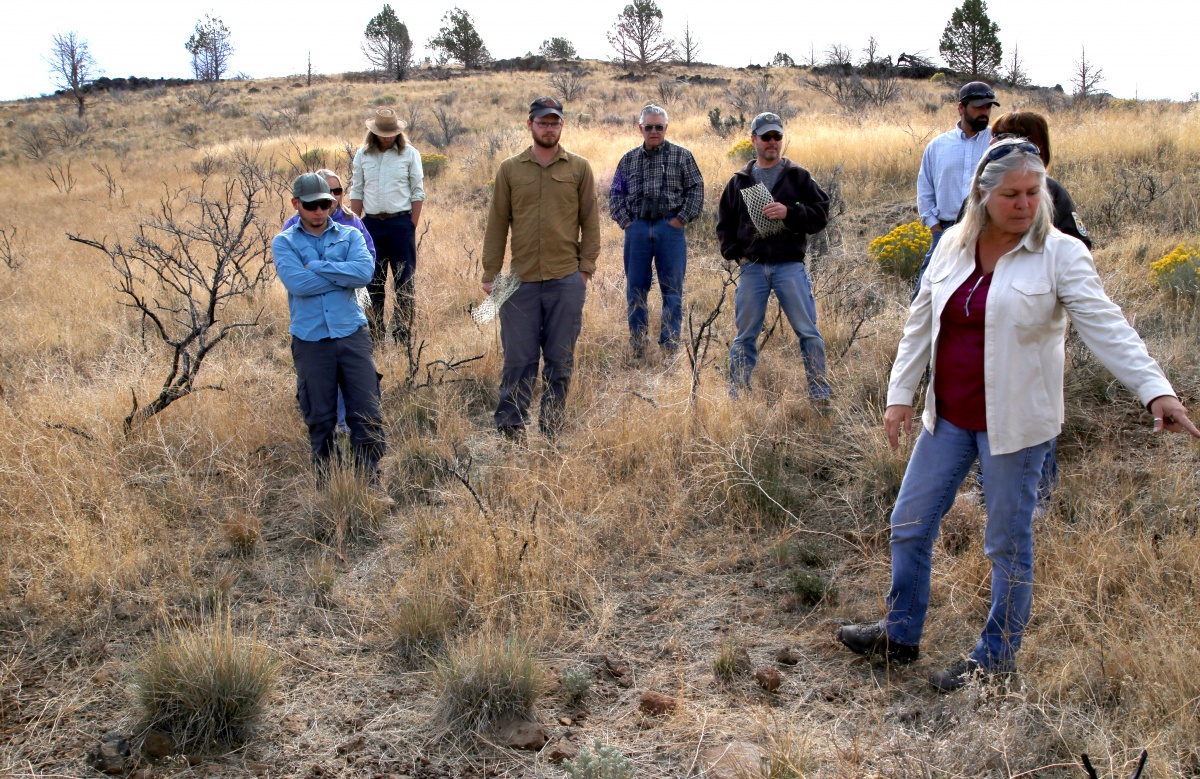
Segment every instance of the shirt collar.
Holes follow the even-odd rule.
[[[647,150],[644,144],[638,148],[641,149],[643,156],[648,158],[657,156],[657,155],[665,153],[669,144],[668,140],[664,139],[662,143],[659,146],[652,150]]]
[[[532,146],[530,146],[517,157],[521,162],[530,162],[541,165],[533,155]],[[565,148],[559,143],[558,152],[554,158],[550,162],[551,165],[560,160],[565,160],[569,159]]]

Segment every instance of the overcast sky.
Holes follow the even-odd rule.
[[[0,43],[0,101],[53,92],[45,60],[53,33],[74,30],[89,42],[96,63],[107,76],[189,77],[189,56],[183,47],[197,20],[207,11],[222,19],[231,32],[235,48],[230,69],[256,78],[304,73],[310,49],[314,71],[331,74],[368,67],[360,51],[364,26],[384,5],[378,0],[339,0],[325,3],[212,0],[206,4],[135,0],[111,3],[65,0],[46,6],[15,0],[6,13]],[[998,24],[1006,58],[1016,45],[1034,83],[1046,86],[1061,84],[1070,92],[1074,64],[1084,46],[1089,60],[1103,70],[1103,88],[1119,97],[1187,99],[1200,89],[1200,71],[1195,52],[1200,26],[1200,0],[1146,0],[1119,4],[1113,0],[1042,0],[1038,2],[991,1],[988,15]],[[848,45],[858,57],[870,36],[876,37],[882,55],[922,52],[941,65],[937,42],[958,0],[920,0],[916,3],[885,0],[714,2],[710,0],[659,0],[668,34],[678,36],[689,23],[701,46],[700,59],[722,65],[766,64],[780,50],[801,62],[813,47],[819,55],[831,44]],[[537,50],[544,39],[558,35],[571,41],[583,58],[608,58],[612,52],[605,38],[626,0],[592,0],[557,4],[457,0],[471,15],[493,57],[506,58]],[[392,3],[423,55],[454,0],[419,3]]]

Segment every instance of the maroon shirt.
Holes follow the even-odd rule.
[[[934,377],[937,414],[963,430],[987,431],[984,371],[985,331],[984,317],[992,273],[983,274],[977,259],[975,270],[952,295],[942,313]]]

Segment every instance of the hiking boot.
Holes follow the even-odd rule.
[[[877,623],[864,623],[844,626],[837,630],[837,638],[849,649],[859,655],[881,658],[891,665],[906,665],[918,659],[919,647],[915,645],[908,645],[890,641],[884,629]]]
[[[961,657],[946,668],[931,674],[928,680],[931,686],[941,692],[947,693],[956,691],[967,685],[971,680],[978,680],[982,682],[997,681],[1003,681],[1015,673],[1015,667],[990,669],[982,667],[976,660],[969,657]]]

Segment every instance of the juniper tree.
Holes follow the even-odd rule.
[[[1002,48],[998,37],[999,27],[988,18],[986,0],[964,0],[963,5],[954,11],[944,30],[939,47],[940,53],[950,68],[973,79],[993,79],[1002,61]]]
[[[391,6],[385,3],[381,12],[370,20],[365,30],[365,42],[362,47],[362,51],[373,67],[394,76],[396,81],[403,81],[407,79],[412,64],[413,52],[413,44],[405,24],[399,20]]]

